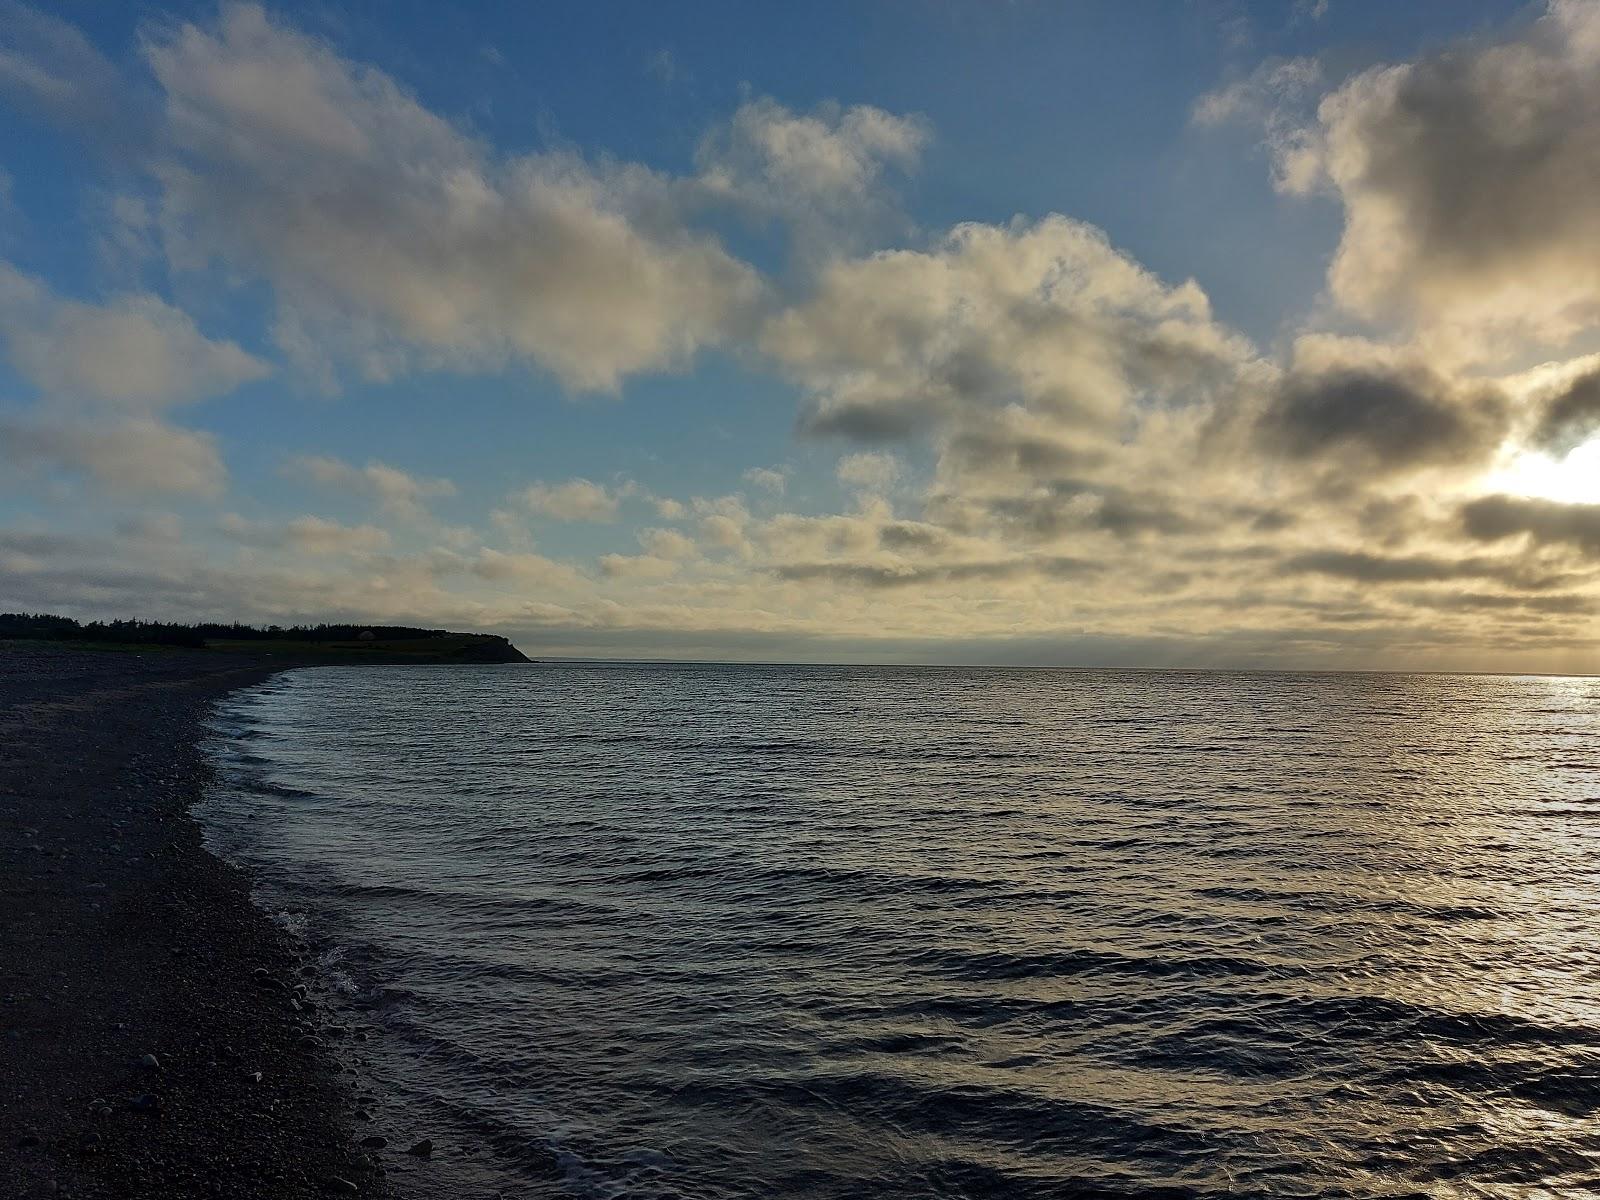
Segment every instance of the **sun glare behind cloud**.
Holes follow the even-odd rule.
[[[1552,456],[1538,451],[1520,450],[1514,453],[1496,470],[1484,479],[1485,490],[1566,503],[1600,503],[1600,437],[1575,448],[1563,456]]]

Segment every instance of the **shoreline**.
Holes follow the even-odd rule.
[[[387,1194],[381,1161],[358,1144],[357,1104],[339,1028],[293,998],[292,990],[313,968],[300,946],[251,901],[251,879],[207,850],[192,811],[214,774],[202,747],[206,716],[220,697],[306,663],[214,652],[138,654],[11,646],[0,650],[0,1049],[0,1194],[22,1198],[61,1196],[118,1198],[199,1196],[281,1198]]]

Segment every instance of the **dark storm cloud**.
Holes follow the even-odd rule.
[[[1526,534],[1536,543],[1551,545],[1570,545],[1591,556],[1600,556],[1600,505],[1568,504],[1545,500],[1496,495],[1484,497],[1466,504],[1460,510],[1463,530],[1474,539],[1490,542]]]
[[[1578,378],[1548,402],[1532,435],[1531,441],[1541,449],[1558,454],[1564,454],[1586,441],[1600,428],[1600,371],[1595,371]]]
[[[1456,387],[1430,371],[1350,366],[1314,373],[1290,373],[1280,384],[1257,420],[1256,434],[1264,449],[1293,460],[1353,457],[1380,474],[1431,465],[1466,465],[1481,459],[1501,440],[1508,411],[1500,393],[1486,386]]]

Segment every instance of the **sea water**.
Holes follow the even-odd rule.
[[[344,986],[338,1009],[356,1028],[377,1131],[435,1141],[433,1163],[397,1177],[433,1194],[639,1198],[1569,1196],[1600,1189],[1600,680],[1530,677],[613,664],[294,670],[224,701],[216,716],[217,784],[203,814],[213,845],[253,870],[263,902],[306,929]]]

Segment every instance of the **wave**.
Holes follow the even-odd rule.
[[[335,946],[363,1029],[362,1080],[385,1132],[426,1131],[442,1148],[432,1167],[455,1193],[695,1200],[1106,1196],[1186,1198],[1580,1194],[1600,1172],[1600,1006],[1582,987],[1600,968],[1593,942],[1592,802],[1600,805],[1600,768],[1574,739],[1600,704],[1537,679],[697,668],[615,666],[436,677],[410,690],[391,672],[300,672],[239,698],[213,725],[220,783],[204,813],[210,839],[261,871],[263,893],[304,935]]]
[[[979,981],[1060,978],[1108,973],[1137,975],[1159,978],[1181,975],[1207,979],[1222,976],[1250,977],[1306,975],[1309,968],[1220,955],[1143,955],[1107,949],[1086,947],[1062,951],[1026,953],[963,950],[953,948],[921,949],[908,956],[912,966],[932,967],[940,974],[950,978]]]

